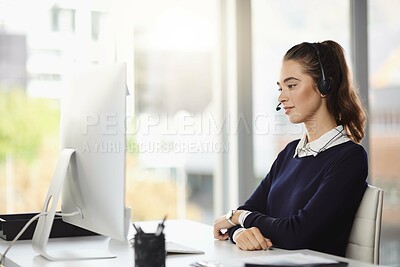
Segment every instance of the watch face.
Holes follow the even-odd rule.
[[[231,210],[226,214],[226,218],[228,219],[231,219],[233,215],[233,210]]]

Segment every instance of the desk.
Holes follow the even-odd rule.
[[[229,241],[218,241],[213,238],[212,226],[185,220],[171,220],[166,222],[165,232],[167,240],[202,250],[206,254],[196,255],[167,255],[166,262],[167,267],[185,267],[198,260],[215,260],[225,265],[222,266],[237,267],[244,266],[243,262],[243,258],[299,252],[349,262],[349,267],[372,267],[376,265],[334,256],[308,250],[289,251],[278,249],[267,251],[242,251]],[[85,248],[91,248],[108,249],[117,255],[117,258],[100,260],[71,261],[55,262],[48,261],[37,254],[32,248],[31,241],[18,241],[7,254],[6,263],[6,267],[22,266],[43,267],[75,267],[130,266],[134,266],[134,252],[128,243],[119,242],[100,236],[91,236],[87,237],[61,238],[50,239],[49,248],[58,248],[66,249],[70,247],[74,249]],[[159,222],[143,222],[138,224],[142,227],[144,231],[154,232]],[[9,243],[2,240],[0,243],[0,251],[3,253]],[[133,236],[134,232],[130,231],[130,236]]]

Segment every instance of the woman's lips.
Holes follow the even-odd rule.
[[[284,107],[285,113],[285,114],[289,114],[294,107]]]

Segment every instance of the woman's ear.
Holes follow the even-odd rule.
[[[321,91],[318,89],[318,85],[315,83],[313,87],[315,87],[313,89],[319,94],[321,94],[319,95],[323,98],[326,98],[326,95],[325,95],[319,92]]]

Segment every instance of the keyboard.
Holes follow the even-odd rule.
[[[176,243],[170,241],[166,241],[165,244],[167,254],[203,254],[206,252],[199,250],[189,247]]]

